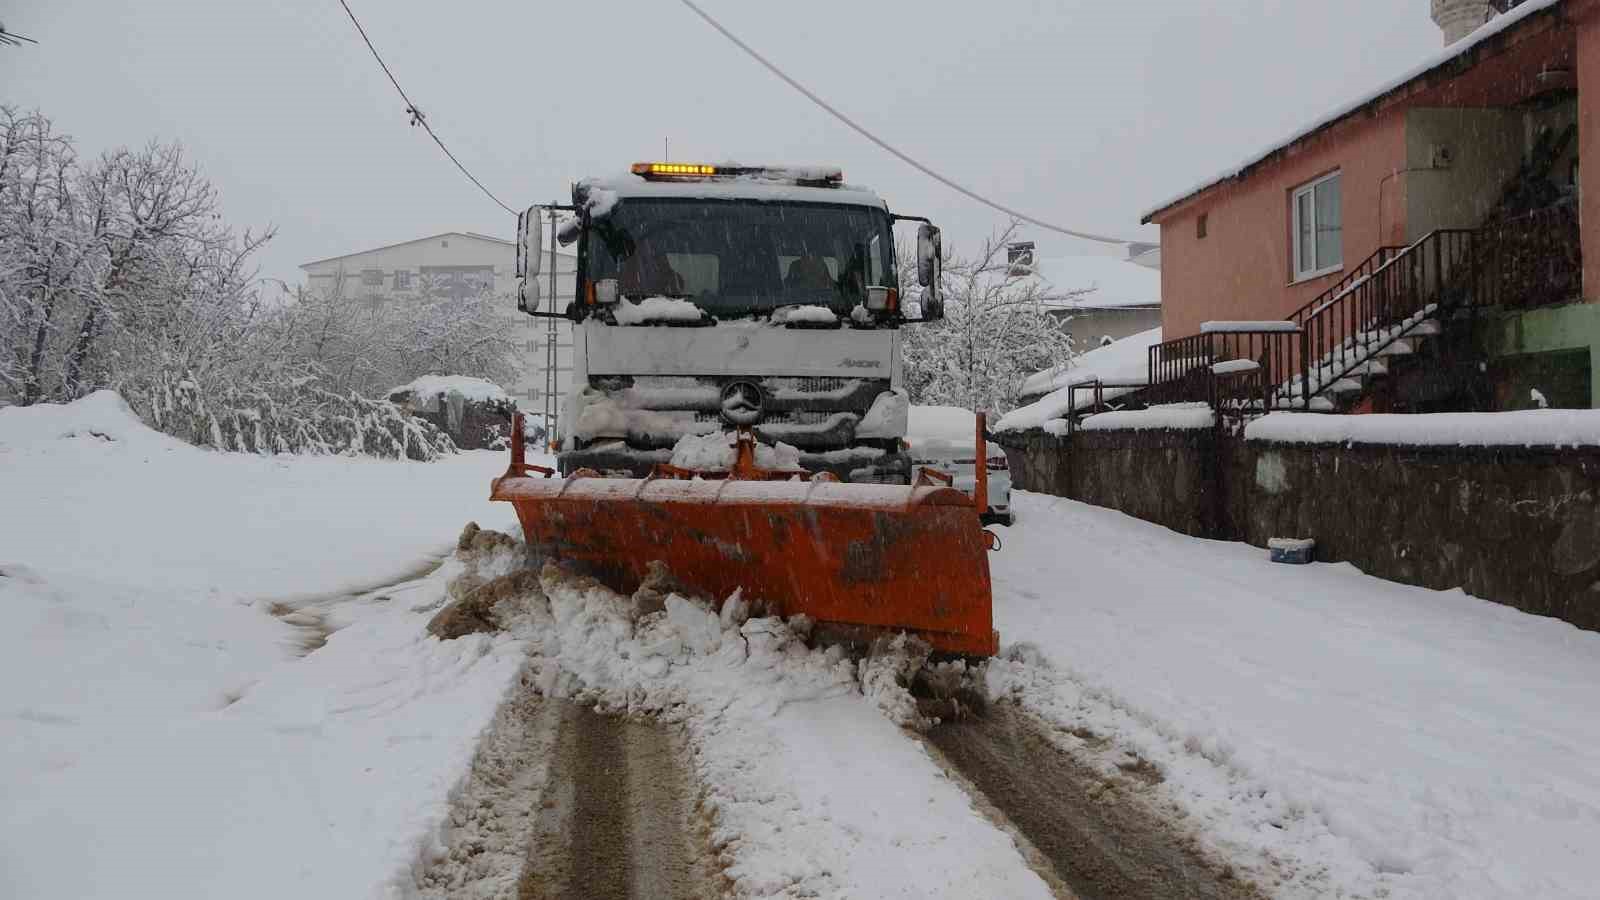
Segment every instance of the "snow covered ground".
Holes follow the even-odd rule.
[[[1595,685],[1600,682],[1600,635],[1451,591],[1434,591],[1372,579],[1347,564],[1273,565],[1261,548],[1189,538],[1108,510],[1020,491],[1014,496],[1024,527],[1012,528],[994,562],[997,626],[1004,640],[1030,641],[1051,667],[996,663],[990,681],[1045,718],[1133,749],[1163,770],[1165,796],[1206,831],[1208,843],[1236,857],[1284,896],[1354,895],[1433,898],[1594,897],[1600,880],[1591,848],[1600,840],[1600,717],[1595,716]],[[1263,850],[1277,856],[1276,864],[1260,863]]]
[[[529,660],[546,691],[653,713],[684,724],[728,876],[746,896],[1048,896],[1045,885],[916,740],[896,727],[897,698],[832,652],[806,649],[773,620],[722,616],[680,600],[649,621],[628,617],[614,594],[549,584],[549,622],[513,635],[439,642],[422,631],[457,561],[427,576],[467,519],[510,530],[511,513],[484,500],[502,455],[468,454],[432,465],[337,458],[272,458],[201,451],[145,430],[112,395],[68,406],[0,411],[0,596],[9,626],[0,637],[0,897],[411,896],[416,868],[441,849],[445,817],[485,727]],[[1593,715],[1593,686],[1600,681],[1600,636],[1463,595],[1384,583],[1344,565],[1272,566],[1258,548],[1190,539],[1111,511],[1020,493],[1021,522],[993,557],[996,622],[1009,651],[989,668],[990,687],[1060,729],[1062,744],[1110,767],[1127,750],[1154,765],[1162,780],[1151,789],[1176,822],[1279,896],[1593,897],[1591,847],[1600,837],[1600,721]]]
[[[487,503],[488,481],[504,463],[499,454],[467,454],[432,465],[345,458],[278,458],[202,451],[143,428],[116,396],[103,392],[72,405],[0,409],[0,605],[8,616],[0,647],[0,896],[37,898],[365,896],[403,882],[472,753],[474,741],[524,657],[509,639],[423,640],[424,613],[411,611],[441,596],[444,572],[397,590],[332,604],[337,596],[417,574],[442,559],[467,519],[499,524],[510,514]],[[325,647],[300,659],[306,633],[272,614],[311,610],[317,633],[336,627]]]

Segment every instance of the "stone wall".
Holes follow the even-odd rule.
[[[1212,536],[1220,530],[1220,485],[1216,476],[1216,431],[1210,428],[1183,429],[1099,430],[1073,434],[1072,497],[1095,505],[1109,507],[1188,535]]]
[[[1600,631],[1600,448],[1428,447],[1361,444],[1292,444],[1242,439],[1213,429],[1157,430],[1082,431],[1060,438],[1039,434],[1003,436],[1016,486],[1113,508],[1186,534],[1247,542],[1263,548],[1270,537],[1315,538],[1317,561],[1347,561],[1375,576],[1436,589],[1462,588],[1470,594]]]
[[[1246,541],[1261,547],[1272,536],[1316,538],[1318,560],[1351,562],[1363,571],[1396,581],[1438,589],[1461,587],[1469,593],[1538,614],[1555,616],[1586,629],[1600,630],[1600,448],[1567,449],[1494,447],[1401,447],[1377,445],[1300,445],[1251,441],[1244,444],[1227,473],[1246,488],[1231,495]]]
[[[1006,449],[1014,488],[1058,495],[1119,510],[1186,534],[1207,537],[1226,530],[1219,487],[1214,429],[1081,430],[1066,438],[1036,432],[1002,435],[997,438]]]

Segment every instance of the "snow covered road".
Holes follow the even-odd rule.
[[[567,866],[574,846],[644,845],[640,821],[616,815],[623,806],[692,790],[695,845],[736,896],[1088,897],[1134,885],[1153,897],[1188,879],[1217,876],[1198,896],[1232,896],[1234,876],[1280,897],[1590,897],[1595,879],[1586,851],[1600,836],[1600,727],[1591,700],[1600,676],[1600,636],[1465,596],[1383,583],[1346,566],[1274,567],[1256,548],[1190,539],[1104,509],[1018,492],[1019,521],[993,556],[996,625],[1008,650],[986,670],[998,714],[919,739],[896,725],[905,711],[839,651],[809,648],[783,622],[720,613],[678,598],[652,619],[626,612],[631,601],[575,583],[548,584],[540,620],[510,634],[438,641],[422,631],[461,560],[417,580],[389,583],[443,559],[467,519],[509,530],[512,513],[484,499],[504,457],[477,453],[433,464],[215,454],[144,430],[112,397],[99,395],[69,406],[0,412],[0,712],[0,897],[451,896],[456,860],[498,859],[478,888],[518,884],[534,849],[499,823],[554,808]],[[631,789],[585,813],[549,790],[564,779],[605,779],[606,771],[551,767],[565,747],[598,743],[639,756]],[[563,697],[649,718],[671,735],[582,720]],[[648,779],[665,753],[690,785],[664,791]],[[549,698],[544,715],[511,716],[528,699]],[[477,782],[501,786],[481,817]],[[1175,844],[1140,823],[1172,825]]]

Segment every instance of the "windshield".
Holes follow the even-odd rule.
[[[820,305],[845,315],[865,300],[864,286],[895,286],[889,215],[885,211],[861,206],[690,199],[629,199],[616,204],[609,215],[593,222],[584,247],[589,280],[617,279],[622,297],[634,299],[657,296],[686,298],[716,317],[729,318],[767,313],[786,305]]]

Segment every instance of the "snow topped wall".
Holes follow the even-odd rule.
[[[1189,429],[1210,428],[1216,424],[1215,414],[1207,403],[1179,403],[1154,406],[1143,410],[1114,411],[1090,416],[1084,419],[1078,428],[1087,431],[1170,429]]]
[[[1343,443],[1417,446],[1600,447],[1600,410],[1540,409],[1534,410],[1480,413],[1390,414],[1340,416],[1285,412],[1273,413],[1249,424],[1245,433],[1249,440],[1305,444]]]

